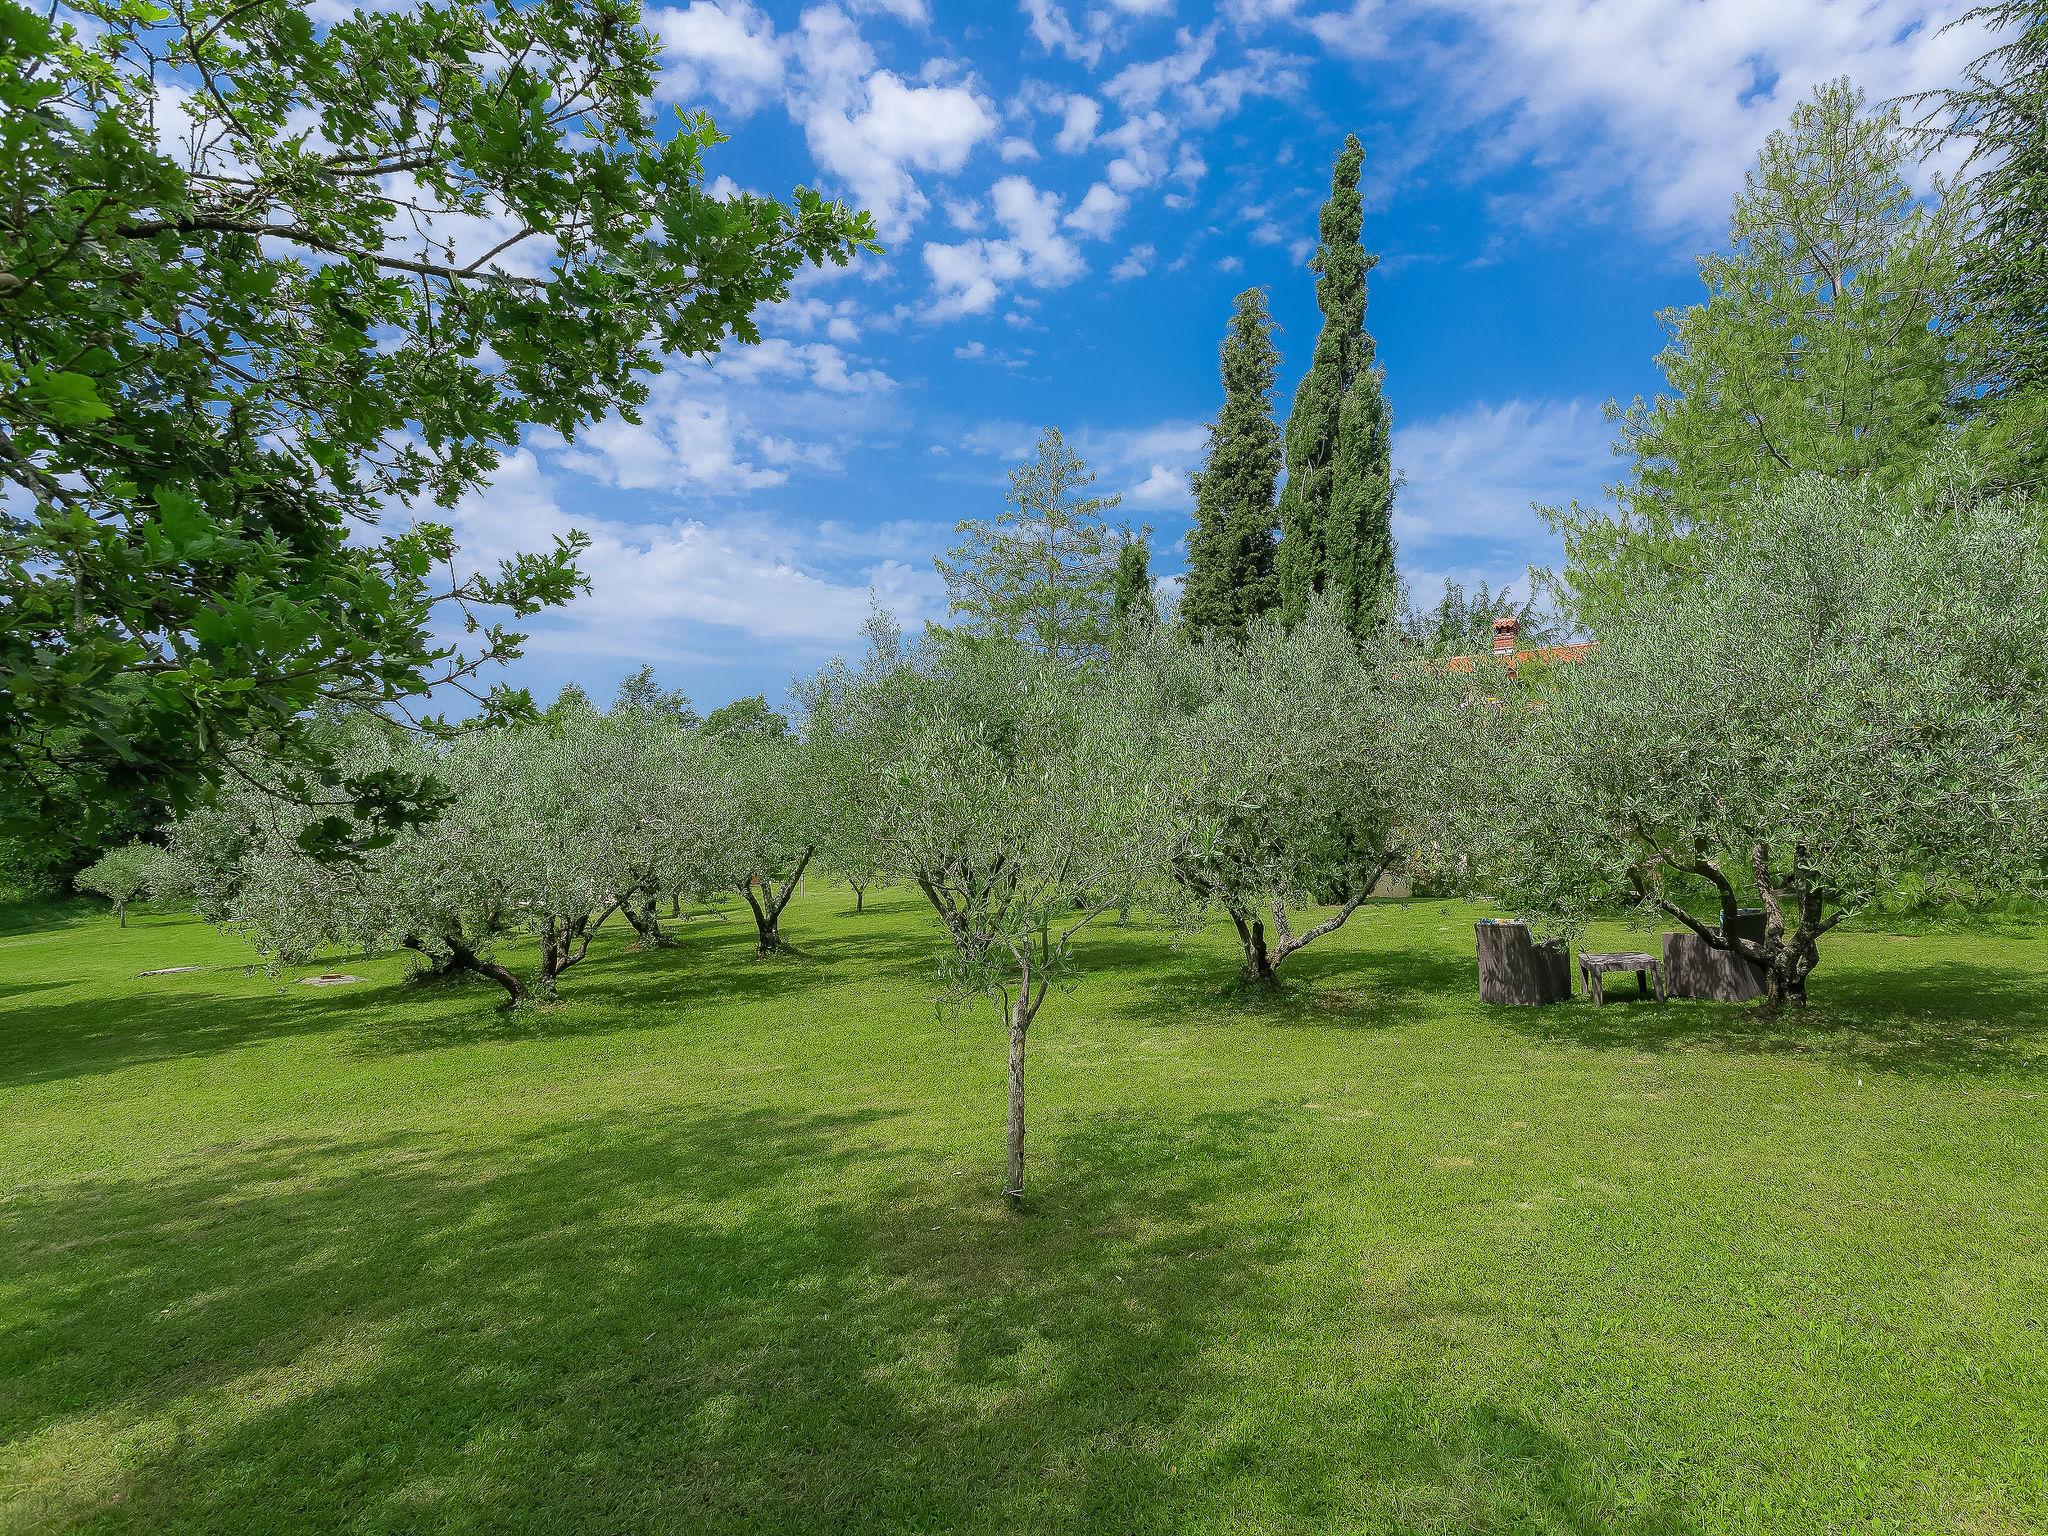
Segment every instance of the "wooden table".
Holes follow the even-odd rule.
[[[1603,975],[1610,973],[1635,973],[1640,995],[1647,995],[1654,980],[1657,1000],[1661,1003],[1666,1000],[1664,975],[1659,957],[1648,953],[1611,953],[1581,952],[1579,959],[1580,976],[1585,990],[1596,1006],[1605,1004]]]

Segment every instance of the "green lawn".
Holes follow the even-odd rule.
[[[749,921],[689,923],[674,951],[634,956],[611,934],[551,1008],[508,1018],[487,987],[404,988],[397,960],[343,959],[367,984],[320,990],[247,969],[247,945],[183,917],[60,908],[0,913],[0,1530],[346,1531],[1959,1532],[2048,1531],[2048,947],[2036,936],[1843,934],[1826,955],[1804,1020],[1691,1004],[1489,1010],[1475,1003],[1470,906],[1422,903],[1376,908],[1295,961],[1287,998],[1249,1011],[1229,994],[1226,933],[1184,943],[1140,920],[1087,939],[1088,979],[1049,1001],[1031,1038],[1030,1210],[1016,1217],[1000,1201],[1004,1048],[991,1012],[933,1012],[931,924],[907,892],[886,893],[858,918],[841,888],[814,885],[785,921],[802,956],[754,961]]]

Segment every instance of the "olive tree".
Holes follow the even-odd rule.
[[[1355,639],[1328,603],[1317,601],[1291,629],[1271,618],[1254,621],[1241,641],[1218,636],[1199,644],[1162,632],[1132,660],[1148,694],[1146,713],[1156,721],[1167,869],[1183,912],[1192,917],[1220,908],[1230,917],[1240,943],[1242,980],[1270,986],[1288,957],[1345,925],[1383,877],[1403,866],[1432,819],[1424,809],[1450,686],[1443,674],[1382,633]],[[1298,913],[1306,905],[1329,909],[1313,922]]]
[[[240,863],[209,895],[222,921],[245,930],[260,951],[286,963],[306,960],[324,946],[347,943],[370,953],[404,950],[420,955],[436,971],[473,973],[503,988],[512,1006],[529,1000],[529,981],[500,960],[496,949],[525,929],[525,891],[516,843],[503,835],[497,764],[481,732],[436,748],[372,718],[356,718],[330,750],[355,773],[403,772],[435,787],[443,802],[435,818],[376,836],[345,861],[309,855],[299,837],[314,808],[257,792],[215,802],[218,820],[200,827],[191,841],[218,853],[237,849]],[[173,843],[188,838],[182,820]]]
[[[1768,969],[1773,1003],[1802,1002],[1825,934],[1874,899],[1895,894],[1927,899],[2003,889],[2040,877],[2047,662],[2040,639],[2048,586],[2048,536],[2039,510],[2018,501],[1979,498],[1953,460],[1902,491],[1809,476],[1763,498],[1705,547],[1702,580],[1617,602],[1584,664],[1554,669],[1529,695],[1481,679],[1463,761],[1473,766],[1483,870],[1509,905],[1572,924],[1620,900],[1644,905]],[[1736,911],[1752,895],[1765,914],[1761,939],[1737,933]],[[1718,923],[1694,914],[1704,896]]]
[[[938,633],[902,657],[861,669],[831,668],[807,689],[807,733],[841,768],[818,781],[835,788],[833,813],[864,840],[872,866],[914,884],[928,901],[945,935],[944,966],[954,996],[987,996],[997,1005],[1009,1036],[1006,1196],[1021,1202],[1024,1186],[1026,1037],[1052,986],[1071,970],[1073,940],[1097,915],[1125,899],[1132,872],[1147,867],[1157,825],[1150,780],[1156,762],[1120,696],[1119,675],[1100,668],[1076,668],[1014,640]]]
[[[813,755],[804,739],[774,731],[749,729],[710,736],[688,773],[678,777],[678,787],[698,786],[704,803],[703,864],[707,886],[734,889],[745,898],[756,922],[758,954],[771,955],[785,947],[779,923],[820,842],[823,810],[810,782]]]
[[[126,905],[150,890],[163,872],[164,853],[154,845],[132,842],[110,850],[74,877],[73,884],[78,890],[103,896],[113,904],[118,926],[126,928]]]
[[[472,731],[443,746],[422,742],[373,719],[353,722],[339,750],[354,772],[403,771],[435,784],[444,803],[433,820],[384,834],[348,861],[323,860],[308,853],[299,834],[312,809],[265,795],[247,795],[212,809],[219,822],[195,828],[190,842],[201,848],[239,849],[239,869],[211,898],[226,920],[248,927],[260,948],[283,959],[302,959],[328,943],[352,943],[372,952],[402,949],[419,954],[436,970],[474,972],[503,988],[511,1005],[552,995],[562,975],[586,958],[595,933],[614,910],[651,898],[680,875],[675,821],[660,809],[674,775],[664,736],[683,734],[634,713],[606,718],[574,704],[523,726]],[[513,969],[498,952],[506,942],[528,935],[539,947],[531,972]]]

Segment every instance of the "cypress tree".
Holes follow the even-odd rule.
[[[1276,563],[1281,615],[1290,622],[1302,616],[1313,594],[1333,590],[1354,634],[1376,626],[1390,612],[1394,587],[1391,506],[1390,422],[1370,335],[1365,331],[1366,275],[1378,259],[1361,247],[1362,207],[1358,186],[1364,151],[1355,135],[1348,137],[1334,167],[1331,194],[1321,213],[1319,250],[1312,262],[1323,323],[1308,372],[1297,391],[1285,436],[1287,481],[1280,497],[1281,540]]]
[[[1117,633],[1126,635],[1156,625],[1158,613],[1149,566],[1149,548],[1143,532],[1129,533],[1119,550],[1113,585],[1113,619]]]
[[[1194,474],[1195,522],[1188,536],[1189,564],[1180,605],[1180,618],[1190,634],[1219,633],[1241,637],[1249,620],[1271,608],[1277,599],[1274,577],[1277,488],[1282,459],[1279,430],[1272,416],[1270,399],[1278,364],[1264,291],[1253,287],[1239,294],[1221,351],[1224,404],[1210,432],[1201,468]]]

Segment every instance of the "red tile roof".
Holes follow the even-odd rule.
[[[1571,644],[1548,646],[1517,650],[1502,659],[1510,674],[1514,673],[1522,663],[1533,660],[1546,664],[1575,664],[1584,660],[1593,648],[1594,641]],[[1472,672],[1476,670],[1476,658],[1471,655],[1448,657],[1444,665],[1452,672]]]

